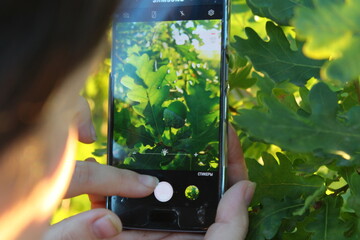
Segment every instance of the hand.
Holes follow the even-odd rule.
[[[122,170],[107,166],[103,166],[93,162],[96,160],[90,159],[85,162],[77,162],[74,174],[69,188],[66,194],[65,198],[73,197],[85,193],[91,193],[99,195],[91,195],[92,207],[105,206],[105,198],[103,196],[120,194],[131,197],[144,197],[152,193],[158,182],[156,178],[148,176],[143,176],[127,170]],[[103,209],[96,209],[77,215],[52,226],[45,235],[43,239],[60,240],[69,240],[74,239],[78,240],[97,239],[102,239],[103,233],[112,235],[121,231],[121,223],[117,216],[110,211]],[[93,143],[96,139],[96,133],[92,122],[90,109],[86,100],[79,97],[77,118],[79,133],[78,131],[79,140],[84,143]]]
[[[194,240],[198,239],[215,240],[223,239],[226,240],[243,240],[246,236],[248,228],[248,212],[247,208],[251,201],[255,188],[255,184],[247,180],[248,178],[247,170],[243,156],[242,150],[237,136],[233,128],[231,126],[229,129],[228,143],[229,143],[228,149],[229,153],[228,172],[229,184],[234,186],[227,190],[224,196],[220,201],[215,222],[208,230],[205,236],[198,234],[171,233],[142,231],[125,231],[113,239],[124,240],[132,240],[136,239],[147,240]]]
[[[84,162],[78,162],[75,171],[71,184],[65,197],[71,197],[86,193],[89,194],[93,210],[88,211],[77,215],[52,226],[46,234],[44,239],[49,240],[91,240],[103,239],[122,240],[147,239],[151,240],[166,239],[203,239],[204,235],[196,234],[170,233],[164,232],[132,231],[122,231],[122,226],[121,222],[115,214],[108,210],[103,208],[105,205],[105,196],[112,195],[119,195],[127,197],[144,197],[151,194],[158,182],[156,178],[142,175],[132,172],[98,164],[92,158]],[[247,206],[251,200],[254,189],[254,184],[246,180],[247,176],[246,167],[242,155],[241,148],[234,130],[229,129],[229,183],[235,185],[228,190],[221,201],[219,205],[216,221],[209,229],[205,237],[207,239],[244,239],[247,231],[248,218],[247,213]],[[86,143],[92,143],[95,139],[95,134],[91,119],[90,110],[85,100],[82,100],[81,109],[79,112],[79,140]]]
[[[255,184],[251,182],[247,181],[248,177],[247,170],[242,151],[238,138],[234,129],[230,126],[228,133],[228,151],[229,156],[228,169],[229,184],[235,184],[228,190],[220,201],[215,222],[208,230],[205,236],[205,239],[212,240],[224,239],[229,240],[240,240],[245,239],[248,228],[248,212],[247,208],[250,203],[255,190]]]

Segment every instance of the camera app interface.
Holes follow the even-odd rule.
[[[113,78],[113,136],[112,151],[113,165],[124,168],[132,169],[155,170],[216,171],[219,165],[219,133],[220,111],[220,75],[221,53],[221,19],[164,21],[160,11],[149,11],[148,21],[128,21],[132,16],[127,12],[119,12],[113,30],[112,74]],[[177,12],[178,16],[186,17],[187,11],[179,8]],[[206,13],[210,18],[215,10],[210,9]],[[191,195],[197,189],[188,189],[187,193]]]

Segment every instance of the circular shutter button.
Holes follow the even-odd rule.
[[[166,182],[163,181],[158,184],[154,191],[155,198],[159,201],[162,202],[167,202],[172,198],[173,194],[173,188],[170,183]]]

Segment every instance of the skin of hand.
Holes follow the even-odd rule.
[[[233,186],[228,189],[219,204],[215,223],[209,228],[205,236],[201,234],[177,233],[132,230],[122,231],[122,225],[120,220],[115,214],[105,208],[105,196],[114,195],[120,195],[126,197],[144,197],[150,195],[153,191],[158,183],[157,178],[138,174],[132,171],[119,169],[110,166],[100,165],[93,159],[89,159],[83,162],[77,162],[72,180],[69,188],[65,197],[68,198],[83,194],[89,194],[93,210],[76,215],[50,227],[49,231],[45,234],[44,240],[77,240],[81,239],[92,240],[104,239],[119,240],[149,240],[206,239],[210,240],[214,239],[238,240],[245,239],[248,226],[248,213],[247,208],[252,198],[256,185],[248,180],[247,169],[243,157],[242,150],[235,131],[230,127],[228,136],[229,144],[228,149],[229,153],[228,172],[229,184]],[[79,140],[85,143],[91,143],[96,139],[94,130],[91,119],[90,109],[85,100],[81,105],[83,109],[79,113]]]

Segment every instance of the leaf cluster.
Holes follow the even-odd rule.
[[[232,13],[240,21],[231,23],[233,27],[242,27],[244,31],[238,32],[231,44],[230,71],[231,94],[229,99],[231,118],[237,129],[241,140],[251,180],[257,183],[257,189],[250,208],[250,227],[247,239],[251,240],[280,239],[311,239],[316,240],[327,239],[358,239],[360,235],[360,176],[358,170],[360,166],[359,156],[360,150],[360,95],[359,78],[360,74],[356,59],[360,58],[358,19],[360,15],[360,0],[248,0],[233,2],[241,11]]]
[[[219,81],[220,63],[210,58],[205,59],[194,45],[201,46],[203,42],[196,30],[203,29],[215,29],[220,27],[219,21],[184,21],[120,24],[113,33],[118,35],[118,41],[115,45],[118,55],[114,57],[114,128],[114,157],[120,166],[126,165],[134,169],[169,170],[215,170],[218,165],[218,128],[219,122],[217,111],[220,101],[220,85]],[[129,30],[137,32],[132,39],[125,35]]]

